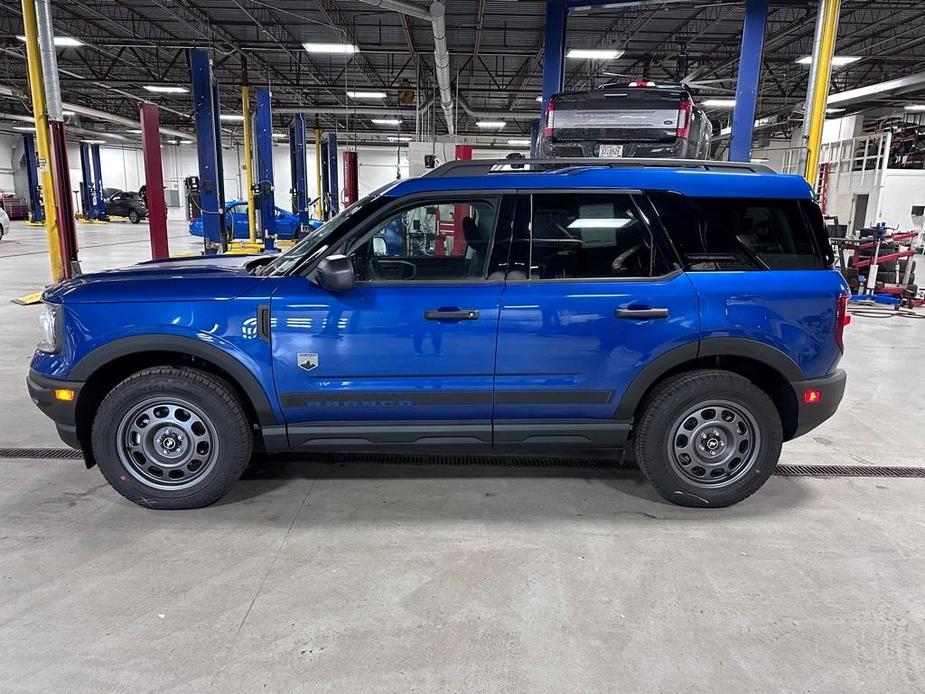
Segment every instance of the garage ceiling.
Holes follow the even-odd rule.
[[[276,108],[345,109],[359,103],[375,107],[383,102],[355,102],[346,98],[346,90],[372,89],[389,93],[385,105],[398,107],[398,85],[404,78],[419,87],[422,101],[434,95],[433,40],[430,24],[350,0],[72,0],[54,4],[56,34],[78,37],[86,46],[58,50],[63,99],[134,119],[141,99],[159,103],[163,125],[192,132],[190,94],[154,95],[143,90],[144,84],[190,85],[186,49],[197,45],[214,49],[216,74],[222,85],[223,112],[239,112],[240,56],[247,55],[251,85],[271,84]],[[567,84],[578,89],[626,76],[659,79],[687,78],[702,96],[733,95],[744,9],[743,2],[643,3],[622,9],[597,9],[572,14],[569,23],[569,47],[612,47],[626,51],[620,58],[606,63],[567,61]],[[446,17],[454,91],[473,111],[539,113],[545,1],[451,0]],[[920,34],[925,2],[898,0],[875,2],[844,0],[836,54],[863,58],[834,72],[834,92],[917,73],[925,69],[925,38]],[[758,116],[781,114],[784,124],[804,97],[808,69],[794,61],[811,52],[817,3],[790,2],[773,6],[769,20]],[[25,93],[27,87],[23,44],[14,37],[23,31],[19,3],[0,1],[0,35],[9,37],[0,58],[1,83]],[[363,113],[328,113],[319,116],[322,127],[380,131]],[[309,54],[301,47],[304,41],[348,41],[360,46],[355,57]],[[504,136],[515,137],[529,133],[529,119],[509,120]],[[459,108],[459,132],[476,134],[475,118]],[[1,108],[6,113],[28,114],[28,105],[14,98]],[[884,102],[898,104],[916,97],[915,91]],[[439,116],[433,119],[439,134],[446,127]],[[406,122],[403,129],[413,132],[414,124]],[[728,111],[711,115],[728,119]],[[280,129],[287,117],[278,114]]]

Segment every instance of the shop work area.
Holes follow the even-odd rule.
[[[0,8],[9,36],[0,88],[0,405],[0,692],[916,692],[925,690],[923,447],[925,304],[919,269],[925,243],[925,52],[907,33],[925,17],[915,1],[744,0],[720,4],[570,0],[380,0],[190,4],[26,0]]]

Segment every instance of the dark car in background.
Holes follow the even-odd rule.
[[[138,192],[116,192],[106,199],[105,207],[107,216],[127,217],[133,223],[138,223],[148,216],[148,209],[143,198]]]
[[[597,89],[577,92],[564,92],[554,95],[548,102],[537,144],[537,156],[545,158],[568,157],[584,157],[609,159],[626,157],[657,158],[706,159],[710,153],[712,125],[702,109],[696,106],[688,89],[683,84],[637,80],[628,82],[609,84]]]

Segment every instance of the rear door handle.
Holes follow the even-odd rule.
[[[476,320],[479,318],[479,311],[475,309],[439,309],[435,310],[428,310],[424,311],[424,316],[425,320],[447,321]]]
[[[615,310],[615,317],[619,319],[645,320],[650,319],[660,319],[669,317],[669,308],[623,308]]]

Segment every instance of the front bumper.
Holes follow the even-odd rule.
[[[801,436],[815,428],[828,419],[835,413],[843,397],[846,384],[846,372],[838,368],[831,374],[823,378],[791,383],[795,393],[798,405],[798,421],[793,437]],[[805,402],[804,395],[808,391],[818,391],[820,395],[818,401],[810,404]]]
[[[31,399],[43,413],[54,421],[60,438],[70,447],[81,449],[76,430],[76,404],[82,387],[85,384],[81,382],[50,379],[31,368],[26,380]],[[55,389],[66,389],[74,390],[75,396],[71,401],[62,401],[55,398]]]

